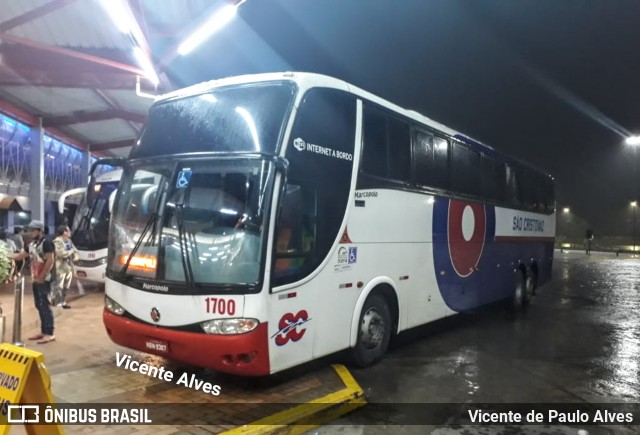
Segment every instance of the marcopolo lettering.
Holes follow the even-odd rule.
[[[153,284],[143,283],[143,289],[148,290],[160,291],[164,292],[168,292],[169,288],[165,285],[157,285]]]
[[[14,391],[18,388],[20,381],[21,380],[17,377],[3,372],[0,372],[0,387],[3,388]]]
[[[374,198],[378,197],[378,192],[376,191],[368,191],[366,192],[355,192],[355,198],[361,199],[364,198]]]

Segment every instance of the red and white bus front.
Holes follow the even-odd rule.
[[[281,159],[274,155],[282,127],[290,110],[295,90],[291,84],[271,83],[258,90],[241,87],[165,102],[152,109],[146,130],[125,167],[112,214],[106,284],[106,301],[103,319],[110,338],[117,344],[197,366],[244,375],[264,375],[270,372],[269,362],[266,299],[262,293],[265,286],[268,226],[275,175]],[[199,124],[194,112],[204,115]]]

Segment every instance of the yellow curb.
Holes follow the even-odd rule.
[[[366,404],[363,391],[346,367],[337,364],[332,366],[345,385],[344,389],[282,411],[256,421],[248,425],[241,426],[221,433],[225,435],[257,435],[268,434],[289,435],[300,434],[333,420]],[[305,424],[297,424],[297,422],[308,421],[312,419],[313,423]]]

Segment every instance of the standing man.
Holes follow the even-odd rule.
[[[78,256],[77,250],[71,240],[71,229],[66,225],[62,225],[57,228],[57,236],[54,240],[55,252],[55,260],[56,276],[54,292],[54,297],[52,299],[52,305],[56,304],[65,309],[72,308],[67,302],[67,295],[73,276],[74,269],[73,262],[77,260]]]
[[[16,252],[20,253],[24,251],[24,240],[22,234],[22,228],[18,227],[14,227],[14,234],[8,236],[8,240],[9,238],[13,242],[16,247]],[[24,259],[17,259],[15,262],[15,271],[16,279],[19,279],[21,276],[22,269],[24,265]]]
[[[49,300],[49,295],[51,291],[51,282],[55,278],[54,259],[55,248],[52,241],[45,239],[44,234],[44,224],[40,221],[34,220],[29,223],[28,228],[32,240],[29,246],[29,253],[31,257],[31,268],[33,283],[33,292],[35,305],[39,313],[41,325],[41,334],[28,338],[31,340],[37,340],[37,344],[45,344],[55,340],[54,331],[54,319]]]

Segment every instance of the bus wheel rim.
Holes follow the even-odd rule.
[[[523,302],[524,298],[524,293],[525,289],[524,288],[524,284],[522,283],[522,279],[517,279],[517,282],[515,292],[515,300],[516,306],[520,306]]]
[[[365,349],[374,349],[380,346],[384,338],[385,330],[384,318],[373,308],[367,311],[363,316],[362,323],[362,343]]]

